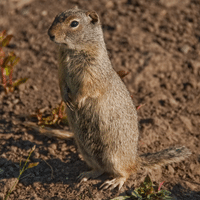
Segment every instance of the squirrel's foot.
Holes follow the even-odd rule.
[[[93,179],[98,177],[104,173],[104,171],[98,170],[91,170],[93,171],[84,172],[80,174],[77,178],[78,178],[78,180],[82,181],[80,182],[86,181],[91,178]]]
[[[111,190],[117,187],[118,187],[118,190],[120,190],[125,182],[127,178],[125,177],[117,177],[119,178],[115,178],[111,180],[109,180],[103,183],[100,187],[100,189],[109,189]]]

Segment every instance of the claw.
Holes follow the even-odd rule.
[[[72,111],[74,111],[75,106],[71,103],[68,101],[65,102],[68,108]]]
[[[126,180],[126,178],[124,177],[118,177],[120,178],[115,178],[111,180],[109,180],[103,183],[100,187],[100,189],[106,190],[107,189],[113,190],[114,188],[118,187],[118,191],[119,190],[121,189],[123,185]]]
[[[77,177],[78,181],[83,182],[87,181],[88,180],[87,173],[89,172],[84,172],[82,173]]]

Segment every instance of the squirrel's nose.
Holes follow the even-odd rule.
[[[55,37],[55,36],[51,31],[50,29],[48,32],[48,34],[49,36],[52,41],[54,41]]]

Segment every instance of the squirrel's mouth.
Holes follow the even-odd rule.
[[[50,40],[57,44],[63,44],[67,46],[67,44],[62,40],[64,39],[58,38],[57,39],[56,35],[51,33],[51,31],[48,32],[48,33]]]
[[[50,39],[55,42],[55,35],[51,35],[49,34]]]
[[[49,36],[51,41],[53,41],[55,43],[60,45],[60,44],[68,46],[67,45],[67,44],[63,42],[61,42],[55,39],[55,36]]]

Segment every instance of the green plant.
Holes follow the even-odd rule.
[[[62,100],[61,103],[55,108],[51,111],[51,114],[46,117],[43,117],[43,114],[42,110],[37,110],[36,116],[38,121],[38,125],[50,126],[55,125],[59,125],[60,123],[64,124],[68,124],[67,117],[65,113],[65,104]]]
[[[14,82],[13,81],[13,69],[15,65],[19,62],[20,58],[16,56],[14,52],[9,52],[7,56],[3,48],[9,45],[10,42],[13,36],[14,35],[7,35],[6,37],[6,32],[4,29],[4,31],[0,33],[0,64],[2,80],[2,84],[4,88],[6,93],[11,92],[13,92],[15,88],[19,86],[21,84],[26,82],[28,78],[23,78],[19,79]]]
[[[34,146],[29,153],[29,154],[24,165],[22,169],[20,169],[20,172],[18,177],[16,181],[13,185],[4,199],[5,200],[7,200],[9,196],[12,192],[16,186],[19,181],[21,176],[26,170],[34,167],[38,165],[39,163],[40,162],[33,163],[29,163],[27,167],[27,164],[31,155],[35,149],[35,146]],[[21,159],[20,161],[20,168],[21,166]]]
[[[171,192],[170,192],[166,190],[161,190],[161,186],[162,186],[164,182],[160,183],[158,188],[152,182],[149,176],[147,175],[144,181],[140,186],[139,188],[136,188],[133,192],[132,191],[130,196],[125,196],[117,197],[111,200],[123,200],[127,199],[138,200],[176,200],[176,198],[171,196]]]

